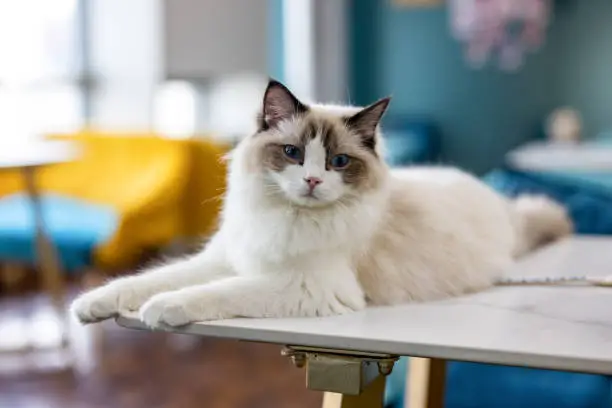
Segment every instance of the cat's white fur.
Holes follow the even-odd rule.
[[[188,259],[157,267],[138,275],[121,278],[80,296],[71,307],[82,322],[99,321],[125,311],[138,310],[142,320],[149,326],[182,325],[190,322],[237,317],[325,316],[363,309],[368,304],[394,304],[443,298],[489,287],[517,256],[534,248],[544,237],[553,238],[569,233],[570,225],[562,208],[544,198],[524,198],[516,202],[503,198],[472,176],[453,168],[413,168],[391,171],[381,162],[382,179],[380,186],[340,205],[320,206],[303,198],[304,188],[303,177],[315,175],[323,180],[316,201],[333,202],[348,192],[338,174],[325,169],[325,151],[318,136],[306,146],[306,158],[303,166],[292,166],[277,174],[254,172],[245,165],[251,153],[248,138],[232,152],[227,192],[219,230],[202,252]],[[318,105],[310,108],[319,115],[338,116],[356,112],[359,108]],[[288,120],[280,127],[280,132],[292,132],[297,123]],[[282,190],[290,199],[281,200],[270,189]]]

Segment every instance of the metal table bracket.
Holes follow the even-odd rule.
[[[307,388],[313,390],[324,391],[349,395],[359,395],[373,382],[380,376],[384,377],[390,374],[398,357],[392,355],[349,351],[293,346],[288,346],[282,350],[282,354],[291,358],[295,366],[299,368],[305,367]]]

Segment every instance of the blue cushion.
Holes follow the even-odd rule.
[[[499,192],[508,196],[513,196],[526,193],[546,194],[564,205],[567,209],[576,227],[576,232],[582,234],[599,234],[612,235],[612,188],[608,188],[600,179],[591,179],[590,183],[583,178],[568,177],[557,174],[548,174],[524,172],[511,169],[498,169],[485,176],[484,180]]]
[[[76,271],[91,264],[93,251],[95,247],[111,238],[117,228],[118,216],[112,208],[57,195],[46,195],[42,199],[43,215],[47,233],[58,250],[63,267],[68,271]],[[13,260],[31,263],[35,263],[35,228],[31,203],[27,196],[22,193],[0,198],[0,260]]]
[[[612,408],[610,378],[605,376],[523,368],[459,362],[449,362],[448,367],[445,400],[445,408],[512,408],[549,407],[572,408]],[[404,357],[397,365],[387,383],[386,407],[403,408],[404,386],[407,371],[407,361]]]
[[[531,369],[519,367],[509,367],[481,364],[452,362],[449,366],[447,376],[447,386],[449,390],[447,407],[457,408],[470,407],[524,408],[531,407],[580,408],[607,408],[612,407],[610,378],[604,376],[556,371]]]
[[[384,133],[386,148],[386,154],[385,159],[392,166],[405,166],[414,163],[432,162],[437,160],[440,151],[439,140],[439,133],[434,123],[427,120],[421,120],[399,116],[390,116],[385,119],[384,128]]]

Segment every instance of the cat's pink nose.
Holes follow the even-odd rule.
[[[308,185],[311,191],[318,185],[322,183],[323,182],[320,178],[314,177],[305,177],[304,180]]]

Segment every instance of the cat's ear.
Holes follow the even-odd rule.
[[[373,149],[376,142],[376,129],[391,100],[391,96],[384,98],[364,108],[346,120],[346,125],[360,136],[365,146]]]
[[[308,107],[300,102],[285,86],[276,80],[270,79],[263,98],[263,109],[261,114],[260,127],[263,130],[274,127],[283,120],[287,120],[294,116],[307,112]]]

